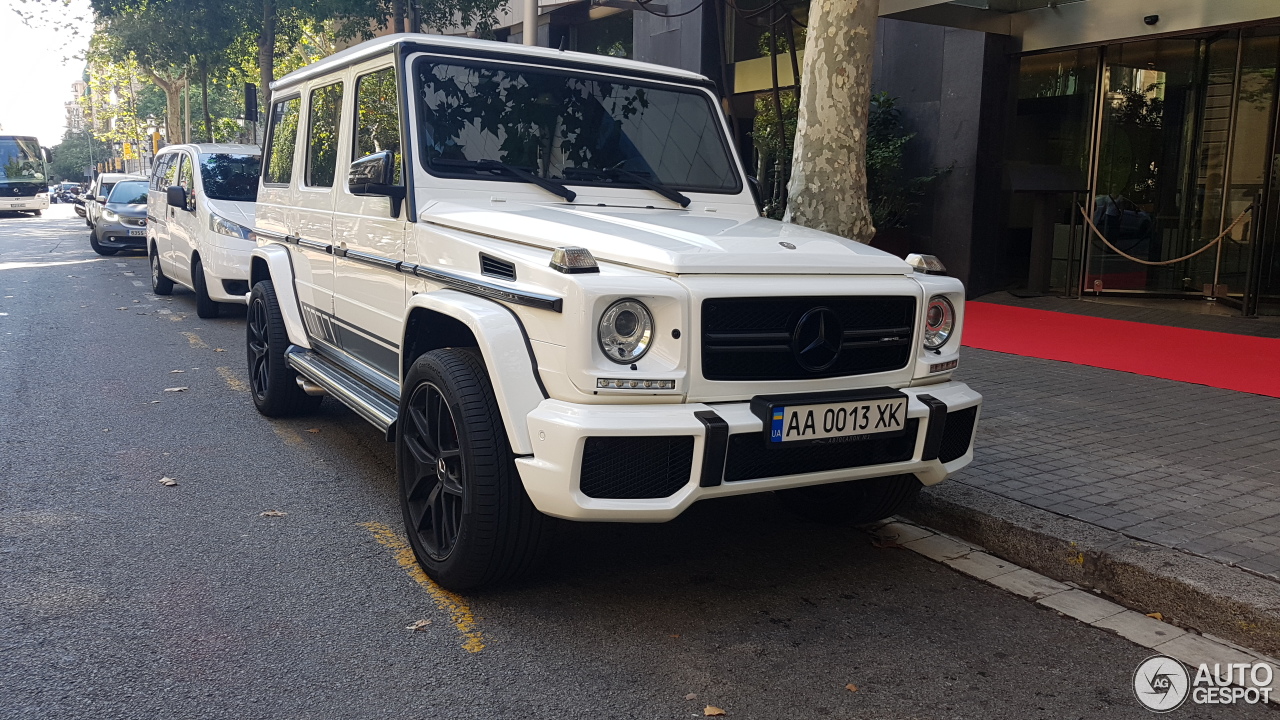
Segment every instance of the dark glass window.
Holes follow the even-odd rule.
[[[338,137],[342,104],[342,83],[336,83],[313,90],[310,95],[309,108],[306,184],[311,187],[332,187],[336,168]]]
[[[499,161],[542,177],[580,184],[633,184],[616,174],[606,179],[603,171],[619,169],[643,176],[675,189],[737,193],[741,186],[722,132],[720,117],[708,94],[696,90],[595,78],[591,75],[527,69],[436,63],[421,60],[414,66],[422,115],[420,127],[424,163],[435,174],[503,179],[485,161]]]
[[[253,154],[203,153],[200,156],[200,171],[206,197],[217,200],[252,202],[257,201],[258,177],[261,171],[261,157]]]
[[[400,183],[401,146],[397,87],[394,68],[386,68],[360,77],[357,81],[355,141],[353,145],[353,160],[378,152],[389,151],[395,156],[396,182]]]
[[[144,181],[127,181],[116,184],[108,197],[108,202],[118,204],[146,204],[147,198],[148,184]]]
[[[273,103],[271,123],[271,137],[266,155],[267,159],[263,180],[267,184],[288,184],[292,178],[294,151],[296,144],[300,110],[300,98],[295,97]]]

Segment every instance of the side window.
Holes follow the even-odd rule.
[[[269,184],[289,184],[292,179],[294,151],[296,145],[300,108],[300,98],[295,97],[274,103],[272,108],[271,127],[271,135],[264,165],[263,182]]]
[[[332,187],[334,179],[337,155],[339,125],[342,106],[342,83],[338,82],[311,91],[309,102],[308,137],[306,175],[306,185],[313,187]]]
[[[162,190],[177,184],[177,179],[179,163],[177,161],[179,156],[175,153],[171,153],[165,157],[167,158],[162,181]]]
[[[153,168],[150,186],[152,190],[164,190],[164,178],[166,169],[171,160],[172,154],[159,155],[156,160]]]
[[[355,140],[353,144],[353,160],[377,152],[388,151],[394,154],[397,184],[402,183],[401,172],[401,138],[399,121],[397,87],[394,68],[387,68],[361,76],[356,82],[356,117]]]
[[[176,182],[175,184],[186,189],[189,193],[194,189],[193,172],[192,164],[189,155],[182,153],[178,164],[179,168]]]

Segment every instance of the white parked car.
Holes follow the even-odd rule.
[[[249,254],[256,244],[251,237],[262,155],[258,146],[234,144],[192,144],[167,146],[156,156],[148,198],[148,243],[153,289],[158,294],[170,294],[175,281],[195,291],[197,315],[202,318],[218,317],[220,303],[244,304],[249,290]]]
[[[434,35],[394,35],[350,48],[275,82],[257,211],[246,350],[254,404],[266,416],[311,411],[325,394],[336,397],[395,441],[404,521],[418,561],[442,586],[463,590],[526,572],[546,550],[553,517],[574,520],[649,522],[670,520],[699,500],[776,490],[790,507],[817,517],[859,524],[890,516],[918,492],[970,463],[981,396],[951,376],[959,357],[964,288],[929,257],[908,262],[848,239],[760,217],[711,84],[694,73],[615,58]]]

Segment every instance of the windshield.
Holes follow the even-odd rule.
[[[125,181],[116,184],[108,196],[108,203],[129,204],[145,204],[147,200],[147,193],[149,186],[146,181]]]
[[[726,193],[740,192],[740,181],[722,132],[720,118],[709,96],[697,90],[601,79],[586,75],[513,67],[433,63],[423,58],[415,66],[424,162],[433,174],[501,179],[485,166],[485,160],[506,163],[543,178],[585,185],[641,185],[635,178],[607,170],[622,170],[673,189]]]
[[[37,139],[30,137],[9,137],[0,137],[0,182],[45,182],[44,164]]]
[[[259,176],[261,172],[261,157],[255,154],[203,153],[200,156],[200,169],[204,192],[207,198],[217,200],[256,202]]]

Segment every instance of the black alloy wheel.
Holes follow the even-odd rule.
[[[249,307],[247,315],[247,340],[248,366],[251,388],[255,398],[266,397],[268,392],[270,369],[268,324],[266,304],[263,298],[257,298]]]
[[[314,411],[324,398],[306,394],[297,384],[297,373],[286,363],[285,354],[289,342],[283,319],[272,284],[268,281],[259,281],[252,290],[247,311],[246,334],[247,367],[252,399],[258,411],[267,417],[283,417]]]
[[[528,496],[519,475],[484,360],[474,348],[440,348],[417,357],[406,374],[395,428],[398,486],[406,532],[418,563],[441,587],[458,592],[507,581],[532,571],[546,556],[553,543],[556,521],[538,511]]]
[[[465,469],[454,417],[439,388],[430,382],[424,382],[415,388],[407,406],[406,424],[403,431],[408,486],[404,490],[406,517],[410,529],[416,532],[425,553],[434,561],[444,562],[456,546],[463,521],[465,493],[462,477]]]

